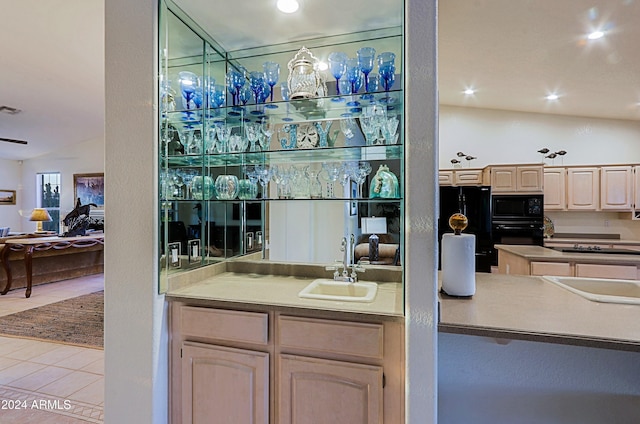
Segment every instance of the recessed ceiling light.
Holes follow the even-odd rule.
[[[558,99],[560,97],[557,94],[553,93],[552,93],[544,97],[548,100],[553,101]]]
[[[596,40],[603,37],[605,35],[603,31],[602,31],[596,30],[598,31],[594,31],[587,35],[587,38],[590,40]]]
[[[277,8],[284,13],[293,13],[298,10],[299,6],[299,4],[297,0],[278,0],[277,3]]]
[[[463,91],[463,93],[466,95],[473,95],[475,92],[475,90],[471,88],[468,88]]]

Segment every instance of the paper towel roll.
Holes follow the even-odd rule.
[[[475,235],[471,234],[465,234],[455,235],[450,233],[443,235],[442,244],[442,288],[445,293],[452,296],[471,296],[475,294]]]

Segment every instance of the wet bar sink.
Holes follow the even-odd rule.
[[[564,288],[589,300],[599,302],[629,304],[635,304],[640,305],[640,281],[631,280],[569,277],[543,276],[543,279]]]
[[[378,285],[373,282],[358,282],[352,283],[336,281],[329,279],[316,279],[299,292],[298,296],[302,298],[326,300],[354,302],[372,302],[377,294]]]

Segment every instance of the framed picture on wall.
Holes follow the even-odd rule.
[[[90,174],[74,174],[74,199],[80,199],[81,204],[84,205],[92,203],[101,208],[104,207],[104,173],[92,173]]]
[[[16,191],[14,190],[0,190],[0,205],[15,205],[16,203]]]

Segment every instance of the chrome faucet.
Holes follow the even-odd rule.
[[[336,264],[331,266],[327,266],[326,270],[334,271],[333,277],[334,281],[346,282],[351,283],[357,282],[358,279],[357,272],[363,272],[366,270],[362,267],[353,263],[355,255],[355,237],[352,233],[348,242],[346,237],[342,237],[340,251],[343,252],[343,257],[342,262],[336,259]],[[348,253],[350,250],[352,264],[348,264],[349,257]],[[339,271],[341,264],[342,272]],[[351,273],[349,276],[349,269],[351,269]],[[346,248],[350,245],[350,249]]]

